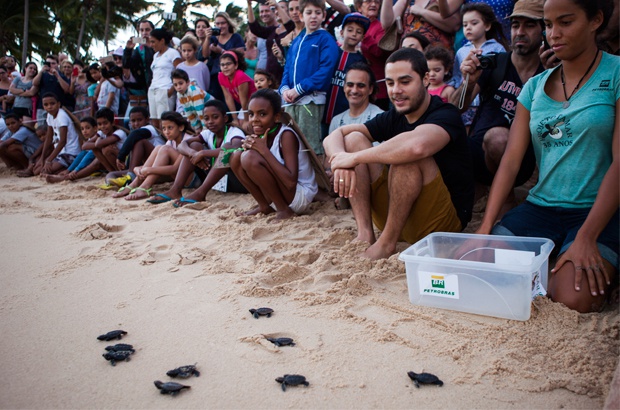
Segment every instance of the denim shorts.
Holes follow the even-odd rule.
[[[580,209],[556,207],[544,207],[532,204],[527,201],[507,213],[493,229],[491,234],[498,235],[508,235],[530,237],[541,237],[551,239],[559,250],[558,255],[564,253],[574,241],[577,233],[585,221],[591,208]],[[597,243],[601,256],[618,270],[619,238],[619,212],[616,211],[598,238]]]

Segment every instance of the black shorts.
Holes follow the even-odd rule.
[[[28,108],[17,107],[13,107],[12,112],[17,115],[21,118],[23,117],[27,117],[32,118],[32,110]]]

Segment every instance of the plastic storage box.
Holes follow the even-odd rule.
[[[399,259],[405,262],[408,287],[410,300],[413,304],[517,320],[529,320],[533,285],[538,278],[544,287],[547,287],[548,259],[555,243],[545,238],[537,238],[449,233],[432,233],[401,253]]]

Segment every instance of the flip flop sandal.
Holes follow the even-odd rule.
[[[146,202],[153,204],[159,204],[168,202],[173,200],[174,199],[165,194],[157,193],[159,194],[155,194],[152,198],[147,200]]]
[[[128,196],[133,194],[137,192],[138,191],[142,191],[146,193],[147,195],[146,199],[147,198],[151,196],[151,194],[152,188],[145,188],[139,187],[131,189],[129,195],[125,196],[125,200],[131,201],[132,200],[136,200],[145,199],[143,198],[139,198],[129,199]]]
[[[174,207],[177,208],[184,206],[184,205],[197,203],[200,202],[192,199],[187,199],[183,197],[181,197],[178,201],[173,204]]]

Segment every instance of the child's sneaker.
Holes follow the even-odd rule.
[[[111,184],[115,185],[119,187],[122,187],[126,185],[132,181],[132,177],[129,173],[125,175],[120,177],[114,178],[109,180],[109,184]]]

